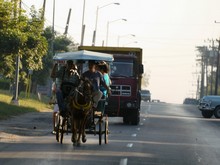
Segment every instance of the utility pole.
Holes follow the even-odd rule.
[[[41,20],[43,20],[45,15],[46,2],[46,0],[44,0],[43,5],[43,9],[42,13]]]
[[[15,85],[14,83],[15,87],[14,95],[11,101],[12,104],[19,105],[18,94],[19,94],[18,90],[19,92],[19,73],[20,57],[20,51],[19,51],[16,57],[16,66]],[[14,16],[16,20],[17,18],[19,22],[19,18],[21,14],[21,7],[22,1],[20,0],[19,3],[19,17],[17,14],[17,5],[18,1],[14,1]]]
[[[85,10],[86,0],[84,0],[83,5],[83,10],[82,23],[81,37],[81,44],[79,45],[83,46],[84,42],[85,28],[84,20],[85,16]]]
[[[66,25],[64,35],[67,35],[68,31],[69,24],[70,20],[71,12],[72,9],[70,7],[69,12]]]
[[[55,26],[55,0],[53,0],[53,14],[52,27],[52,35],[51,48],[51,52],[54,57],[54,46],[55,32],[55,28],[54,30]]]
[[[204,95],[204,75],[205,71],[204,62],[204,54],[202,54],[201,65],[201,79],[200,92],[200,97],[201,99]]]
[[[214,94],[213,93],[213,74],[214,62],[215,50],[214,45],[214,41],[212,38],[212,46],[211,59],[211,74],[210,87],[210,95]]]
[[[208,72],[208,59],[209,53],[208,55],[209,52],[207,47],[205,47],[205,56],[204,60],[205,72],[206,84],[206,88],[205,95],[208,95],[209,79]]]
[[[199,99],[200,97],[200,77],[198,76],[197,82],[197,86],[196,99]]]
[[[216,69],[217,67],[216,71],[216,75],[215,88],[215,95],[218,95],[218,86],[219,72],[219,58],[220,54],[219,56],[220,46],[220,40],[217,40],[218,44],[218,48],[217,57],[217,64]]]

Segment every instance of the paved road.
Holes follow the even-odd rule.
[[[7,130],[1,131],[0,138],[0,165],[33,165],[60,164],[95,165],[99,164],[112,165],[149,165],[198,165],[218,165],[220,161],[220,120],[214,119],[203,119],[200,113],[195,106],[190,106],[156,103],[148,103],[142,102],[142,112],[140,125],[136,126],[126,125],[122,125],[122,118],[110,118],[110,129],[111,133],[109,137],[109,145],[98,146],[98,136],[89,135],[87,143],[79,147],[73,147],[70,141],[70,135],[64,137],[64,144],[61,145],[55,141],[55,137],[49,134],[50,128],[50,113],[45,113],[42,117],[42,122],[46,122],[46,125],[39,125],[36,130],[31,123],[27,124],[27,128],[15,127],[15,125],[8,125],[8,130],[13,128],[19,128],[19,131],[24,133],[24,136],[18,136],[18,131],[11,135]],[[3,135],[11,137],[4,141]],[[33,132],[29,137],[26,132]],[[37,117],[40,122],[40,118],[39,114]]]

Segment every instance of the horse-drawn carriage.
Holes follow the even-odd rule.
[[[104,114],[106,99],[101,99],[98,103],[97,109],[93,107],[92,92],[91,94],[92,89],[92,85],[90,81],[86,79],[81,79],[80,77],[80,82],[76,85],[69,83],[64,84],[66,85],[61,85],[61,90],[65,98],[65,103],[68,108],[68,112],[64,115],[57,114],[56,119],[55,125],[56,131],[56,140],[62,144],[64,135],[70,132],[72,133],[72,140],[73,144],[80,145],[81,140],[84,144],[86,141],[86,134],[93,134],[99,136],[99,145],[101,145],[103,137],[106,145],[108,142],[108,136],[109,132],[108,127],[108,117]],[[65,61],[71,60],[78,64],[79,67],[78,72],[80,76],[84,72],[85,68],[84,64],[88,61],[94,61],[99,62],[97,61],[113,62],[113,56],[109,54],[87,51],[79,51],[75,52],[60,53],[55,55],[53,59],[59,63],[65,63]]]

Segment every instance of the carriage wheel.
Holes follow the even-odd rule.
[[[62,123],[60,135],[60,142],[62,145],[63,141],[63,137],[65,132],[66,120],[64,117],[62,120]]]
[[[99,121],[99,145],[103,144],[102,143],[102,120],[100,116]]]
[[[105,140],[105,144],[108,144],[108,132],[109,134],[108,127],[108,117],[106,115],[105,124],[105,133],[104,131],[105,135],[104,136]]]
[[[57,119],[56,132],[56,138],[57,142],[59,142],[59,138],[60,130],[60,116],[58,115]]]

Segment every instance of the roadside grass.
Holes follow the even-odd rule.
[[[38,97],[33,95],[29,98],[25,98],[23,92],[19,97],[19,106],[11,104],[12,95],[7,91],[1,90],[0,91],[0,120],[8,119],[9,118],[14,116],[19,115],[30,112],[41,112],[48,111],[48,109],[52,109],[50,105],[48,104],[49,98],[47,98],[41,99],[44,101],[40,101],[36,98]]]

